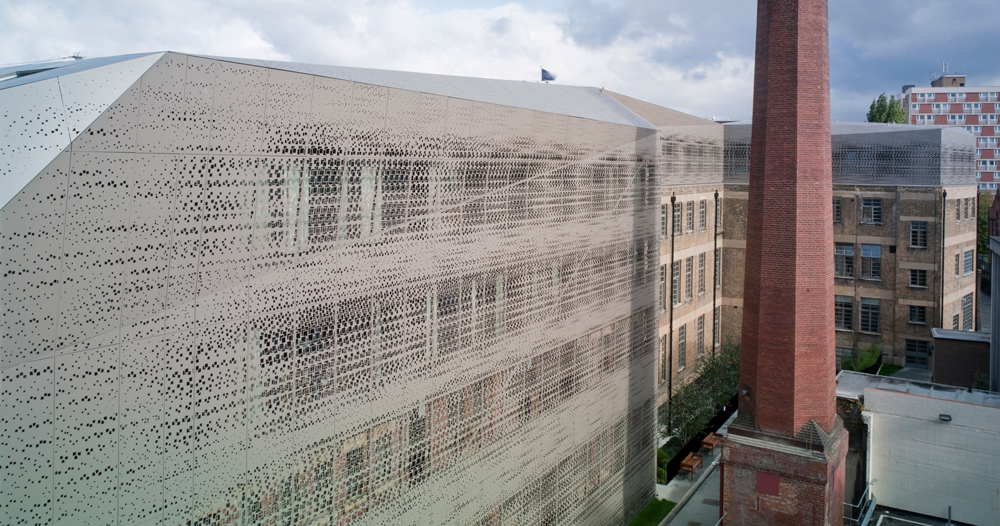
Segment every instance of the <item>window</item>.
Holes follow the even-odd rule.
[[[835,296],[835,325],[836,329],[849,330],[853,330],[853,298],[849,296]]]
[[[962,330],[966,331],[970,331],[974,330],[973,323],[973,311],[972,307],[973,299],[973,294],[971,293],[962,297],[961,303],[962,307]]]
[[[706,292],[705,279],[706,253],[701,253],[698,257],[698,292],[700,296]]]
[[[911,305],[909,308],[909,323],[925,325],[926,323],[926,307],[922,306]]]
[[[963,220],[968,220],[969,218],[969,207],[970,201],[969,197],[964,199],[963,214],[964,216]]]
[[[930,348],[930,342],[919,340],[906,340],[906,355],[905,359],[906,366],[922,369],[928,369],[928,360]]]
[[[704,347],[704,328],[705,316],[701,314],[697,320],[697,347],[696,352],[698,356],[703,355]]]
[[[963,270],[965,275],[971,274],[974,270],[974,250],[969,250],[964,253],[964,261]]]
[[[910,226],[910,247],[919,247],[926,248],[928,241],[928,222],[924,221],[911,221]]]
[[[699,203],[699,229],[704,231],[707,227],[707,204],[706,200],[701,200]]]
[[[961,221],[962,217],[961,212],[961,199],[957,199],[959,200],[956,200],[956,221]]]
[[[961,275],[961,254],[960,252],[955,254],[955,276],[958,277]]]
[[[720,343],[721,338],[720,327],[720,311],[721,307],[716,307],[714,311],[713,336],[713,344],[717,347]]]
[[[882,221],[882,198],[862,198],[862,214],[861,223],[871,223],[880,224]]]
[[[676,305],[680,304],[680,269],[681,261],[675,261],[671,267],[671,273],[672,289],[671,293],[672,303]]]
[[[880,300],[872,298],[861,298],[860,303],[860,330],[864,332],[876,333],[880,333]]]
[[[842,221],[842,198],[839,196],[835,196],[833,199],[833,221],[838,222]]]
[[[927,271],[922,269],[910,269],[910,278],[909,283],[910,287],[923,288],[927,288]]]
[[[715,286],[720,288],[721,284],[721,248],[715,248]]]
[[[665,205],[661,205],[661,221],[660,236],[664,238],[667,234],[668,222],[668,218],[667,205],[663,204]]]
[[[721,226],[722,212],[722,200],[717,198],[716,200],[715,213],[715,226]]]
[[[682,203],[673,203],[673,235],[680,235],[682,232]]]
[[[666,265],[661,265],[660,272],[660,278],[659,301],[659,307],[661,311],[665,309],[665,298],[666,290],[665,292],[666,282]]]
[[[688,257],[685,261],[685,299],[688,300],[692,299],[693,295],[693,276],[692,278],[693,270],[693,257]]]
[[[694,201],[687,202],[686,213],[686,231],[691,233],[694,229]]]
[[[667,352],[668,344],[667,340],[668,336],[665,335],[660,338],[660,366],[659,377],[661,383],[666,381],[667,371]]]
[[[683,370],[686,365],[686,325],[681,325],[678,331],[678,371]]]
[[[862,261],[861,276],[862,279],[877,280],[881,279],[881,245],[862,245],[861,250]]]
[[[953,317],[953,330],[960,330],[960,315],[956,313]]]
[[[841,277],[854,278],[854,246],[850,244],[841,244],[839,243],[835,245],[835,276]]]

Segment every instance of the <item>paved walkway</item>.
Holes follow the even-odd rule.
[[[696,470],[692,480],[684,476],[677,476],[666,485],[656,485],[657,491],[656,498],[666,499],[678,503],[673,516],[668,524],[672,526],[714,526],[719,519],[719,490],[720,486],[718,464],[721,448],[717,448],[712,456],[705,454],[703,466]],[[721,434],[726,434],[729,424],[735,418],[735,414],[726,423],[716,431]]]

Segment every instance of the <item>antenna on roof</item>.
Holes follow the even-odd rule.
[[[69,56],[63,58],[70,58],[76,60],[83,60],[84,57],[82,56],[81,52],[78,51]]]
[[[936,78],[936,73],[934,69],[935,68],[931,68],[930,73],[930,81],[934,81]]]

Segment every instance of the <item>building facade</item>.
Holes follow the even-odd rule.
[[[908,87],[902,95],[902,101],[907,112],[907,123],[917,125],[939,125],[962,126],[976,137],[976,174],[980,189],[995,191],[1000,180],[998,164],[1000,157],[1000,115],[1000,86],[966,86],[965,75],[944,75],[932,82],[932,87]]]
[[[881,348],[884,363],[927,369],[933,340],[931,327],[975,331],[976,188],[973,167],[974,139],[962,129],[834,123],[833,128],[833,201],[836,343],[838,358],[877,346]],[[746,185],[749,163],[749,123],[726,124],[726,184],[722,322],[724,338],[738,336],[743,295],[742,268],[746,239],[745,225]]]
[[[0,74],[0,106],[6,116],[0,153],[3,300],[0,441],[4,477],[1,522],[8,524],[625,524],[654,494],[657,327],[662,317],[653,291],[664,256],[657,230],[663,193],[657,191],[660,147],[669,143],[721,146],[719,125],[709,134],[650,123],[600,89],[197,56],[170,52],[86,60]],[[684,199],[695,204],[709,202],[704,184]],[[683,316],[705,316],[703,300]],[[685,247],[694,262],[707,250]]]
[[[673,393],[680,387],[696,378],[699,365],[706,356],[715,352],[722,343],[720,322],[721,276],[722,205],[723,125],[617,94],[611,96],[658,127],[657,146],[658,256],[656,299],[658,312],[657,393],[658,423],[663,435],[669,435],[668,408]]]

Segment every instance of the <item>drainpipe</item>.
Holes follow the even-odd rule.
[[[947,191],[943,189],[942,194],[941,237],[941,271],[939,272],[940,280],[940,299],[939,303],[940,319],[940,328],[945,329],[945,323],[944,302],[945,294],[945,278],[946,274],[945,267],[945,261],[946,257],[945,250],[947,222],[946,211],[947,195]]]
[[[716,338],[721,338],[721,334],[717,334],[716,327],[721,331],[721,325],[717,319],[717,300],[718,284],[721,280],[717,274],[721,271],[721,264],[715,259],[722,255],[718,251],[718,244],[719,224],[720,220],[718,212],[720,209],[718,204],[719,200],[719,193],[716,189],[714,194],[715,204],[715,212],[716,210],[714,225],[713,248],[713,260],[715,264],[713,275],[713,332],[712,353],[715,354],[716,342]]]
[[[667,425],[668,433],[672,433],[672,374],[673,336],[673,319],[674,313],[673,294],[678,292],[673,290],[674,276],[673,277],[674,261],[674,254],[676,234],[672,230],[671,238],[670,275],[671,292],[670,296],[665,298],[669,305],[668,346],[669,351],[667,363],[668,363],[668,406]],[[676,231],[676,226],[673,224],[675,216],[674,211],[676,204],[676,196],[673,192],[670,199],[671,205],[671,228]]]

